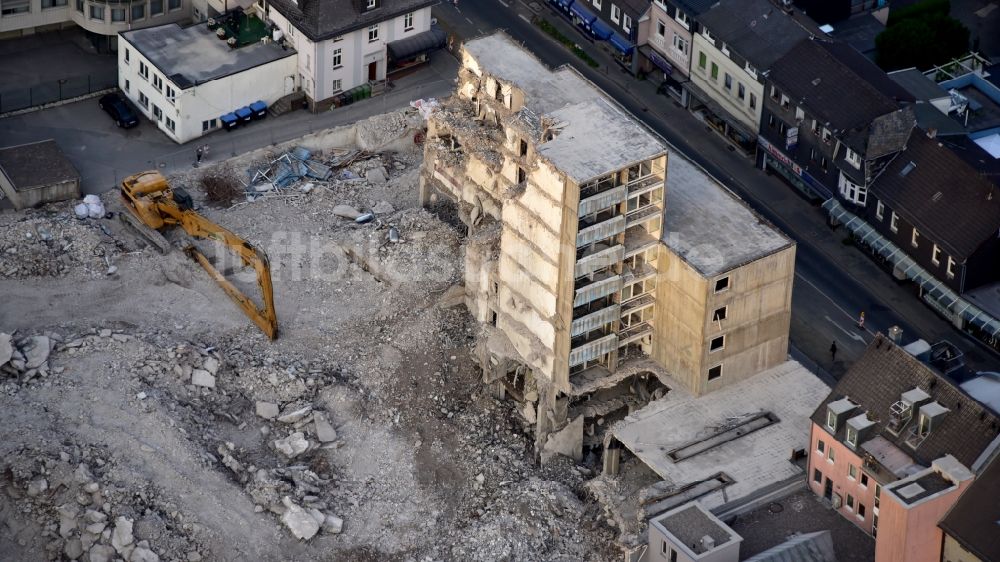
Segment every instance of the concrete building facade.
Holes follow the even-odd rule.
[[[74,25],[94,34],[107,37],[111,49],[115,48],[118,33],[134,29],[186,21],[191,17],[191,0],[146,0],[131,2],[123,2],[112,0],[4,0],[0,5],[0,39],[12,38],[35,33],[61,29]]]

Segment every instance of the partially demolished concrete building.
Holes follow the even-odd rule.
[[[485,328],[479,351],[485,382],[522,403],[522,415],[536,430],[536,448],[543,458],[557,452],[580,459],[584,448],[602,449],[602,429],[664,394],[679,383],[697,396],[785,362],[795,245],[718,186],[704,202],[693,192],[686,195],[676,229],[670,223],[672,158],[686,164],[678,177],[697,191],[711,180],[680,155],[670,154],[662,140],[570,66],[550,70],[503,32],[464,43],[456,93],[429,118],[420,196],[425,206],[452,205],[469,229],[465,260],[466,305]],[[742,245],[731,240],[733,230],[748,228]],[[724,233],[700,241],[707,231]]]

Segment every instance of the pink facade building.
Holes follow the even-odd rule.
[[[1000,442],[1000,417],[970,397],[943,375],[879,334],[812,416],[807,482],[812,490],[845,517],[876,538],[876,562],[935,562],[940,561],[943,536],[937,525],[974,477],[973,469],[983,464]]]

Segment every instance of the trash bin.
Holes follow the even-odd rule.
[[[267,104],[264,102],[259,100],[249,105],[249,107],[253,113],[253,118],[257,120],[266,118],[267,114]]]
[[[240,120],[244,124],[248,123],[252,120],[253,116],[253,111],[247,106],[235,110],[235,113]]]
[[[234,129],[239,125],[240,121],[239,117],[234,113],[228,113],[220,117],[220,121],[222,125],[225,130],[230,131]]]

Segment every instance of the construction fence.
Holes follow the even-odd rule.
[[[26,109],[73,98],[116,87],[117,83],[117,68],[110,68],[106,70],[85,75],[75,76],[45,82],[28,87],[12,87],[8,85],[0,86],[0,114]]]

